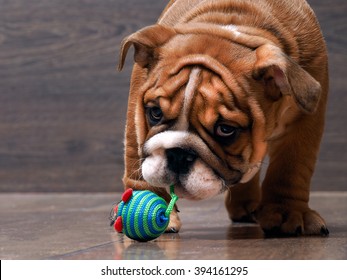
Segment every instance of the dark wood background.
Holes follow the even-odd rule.
[[[84,191],[89,192],[122,190],[121,180],[123,169],[123,137],[130,72],[132,60],[128,58],[125,70],[119,74],[116,70],[118,51],[121,39],[144,26],[154,23],[167,1],[151,0],[0,0],[0,191]],[[347,50],[347,0],[311,0],[310,2],[318,17],[328,44],[330,59],[331,81],[331,94],[328,109],[326,130],[317,167],[312,186],[313,190],[346,190],[347,176],[347,156],[346,149],[347,139],[346,80]]]

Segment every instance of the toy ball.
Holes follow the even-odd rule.
[[[163,233],[164,233],[169,223],[170,215],[178,198],[174,193],[174,187],[170,186],[171,194],[171,200],[168,205],[165,200],[153,192],[146,190],[138,190],[128,189],[123,193],[121,201],[115,206],[111,212],[111,226],[113,225],[116,231],[120,233],[123,233],[128,237],[135,240],[144,242],[152,240],[158,237]]]

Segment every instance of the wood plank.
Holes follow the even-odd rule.
[[[112,191],[121,189],[121,178],[123,170],[123,135],[128,90],[132,60],[128,58],[124,71],[119,73],[115,70],[118,58],[118,49],[122,38],[143,27],[154,23],[167,1],[111,0],[98,1],[94,0],[33,0],[29,3],[24,0],[0,1],[0,191]],[[342,122],[347,118],[345,89],[347,84],[344,74],[347,60],[346,45],[346,27],[345,14],[347,10],[347,4],[345,0],[322,1],[311,1],[311,3],[318,16],[329,47],[331,76],[331,93],[327,116],[327,125],[316,173],[313,182],[313,189],[344,189],[347,183],[346,164],[347,158],[346,145],[347,133]]]
[[[0,1],[0,161],[0,191],[108,191],[120,189],[123,170],[123,138],[130,71],[129,65],[121,74],[116,71],[119,44],[122,38],[145,25],[152,24],[158,16],[165,3],[152,5],[156,1],[90,1],[86,0],[70,1],[34,1],[15,0],[11,1]]]

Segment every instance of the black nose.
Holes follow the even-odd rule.
[[[181,149],[182,148],[172,148],[166,150],[167,161],[168,169],[177,174],[185,174],[187,173],[197,157],[196,153],[194,151]]]

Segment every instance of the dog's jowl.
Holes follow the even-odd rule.
[[[325,222],[318,213],[309,208],[310,181],[313,174],[323,129],[328,90],[327,50],[318,23],[312,10],[304,0],[243,0],[171,0],[156,24],[142,29],[124,39],[121,48],[119,68],[123,67],[127,50],[133,46],[135,50],[127,117],[125,147],[125,172],[123,181],[126,188],[149,189],[168,199],[167,187],[173,183],[178,197],[195,200],[209,198],[225,191],[225,202],[230,218],[235,221],[257,221],[267,234],[282,235],[328,235]],[[181,224],[178,215],[174,211],[168,230],[179,231]],[[260,184],[259,175],[265,155],[270,157],[264,180]]]

